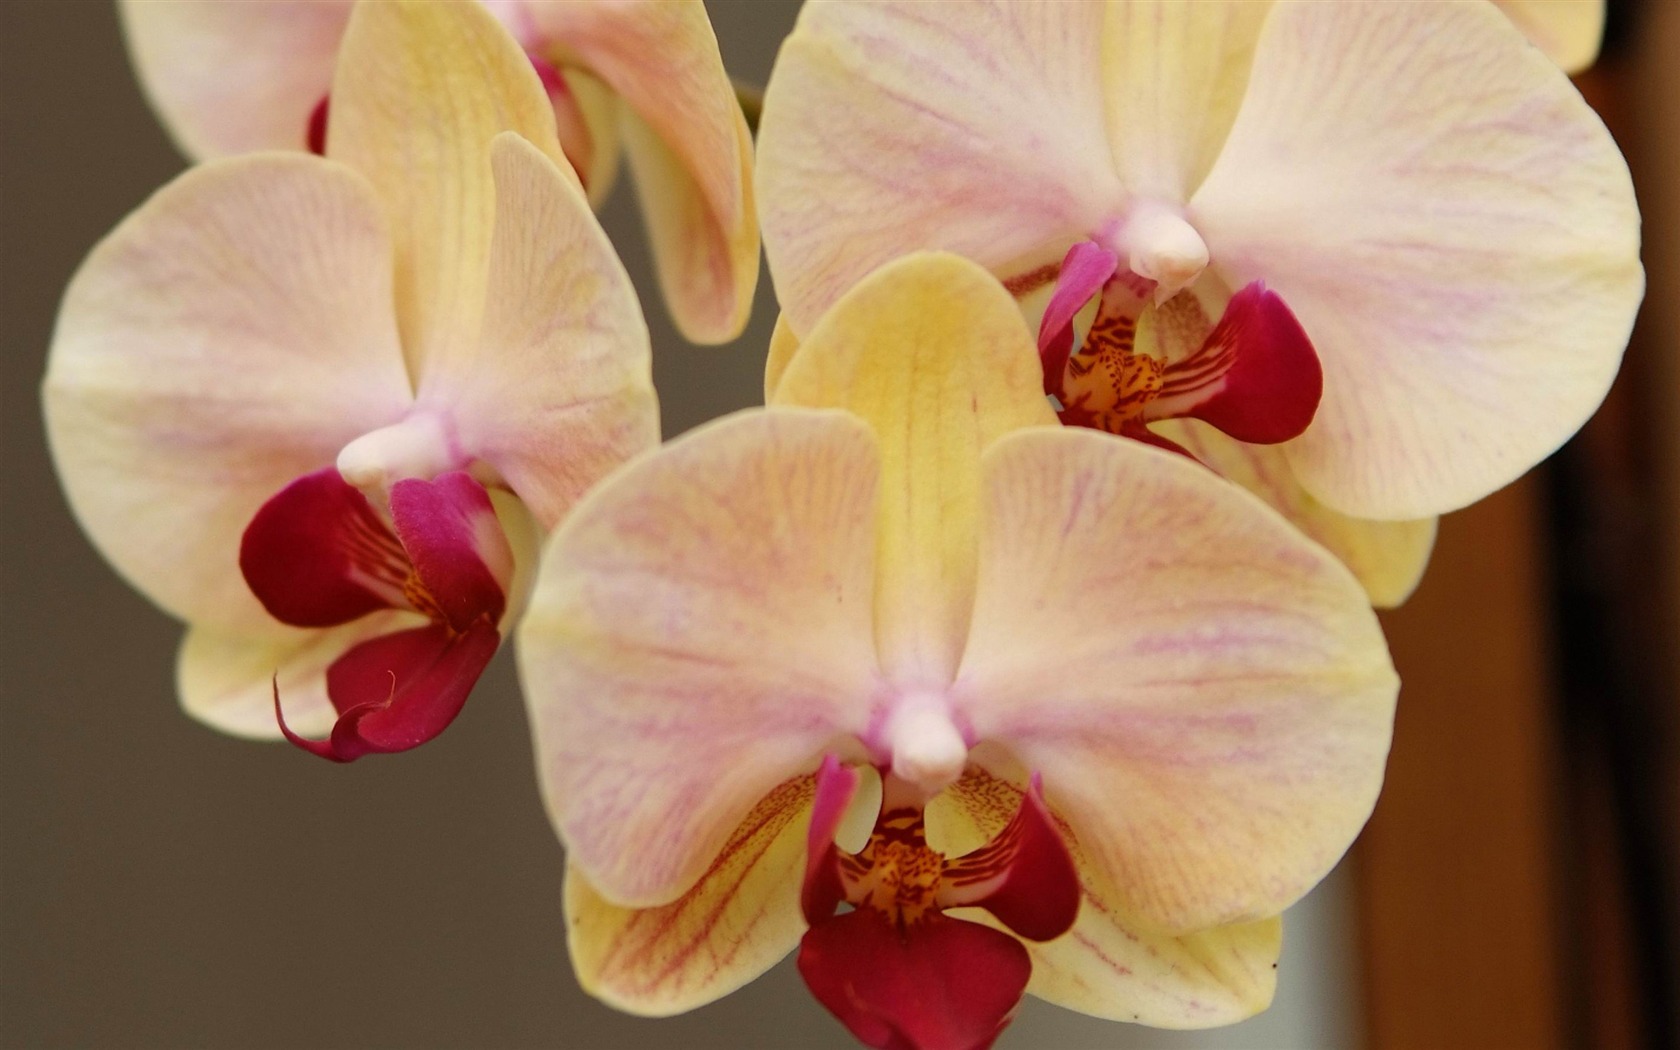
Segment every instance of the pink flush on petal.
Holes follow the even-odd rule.
[[[287,740],[322,757],[345,763],[368,753],[404,751],[437,736],[454,718],[499,644],[499,622],[506,605],[505,580],[511,572],[512,555],[484,487],[463,472],[450,472],[432,481],[406,479],[391,486],[392,530],[359,490],[328,468],[297,479],[261,507],[243,534],[240,567],[253,593],[278,620],[299,627],[333,627],[383,609],[406,609],[424,614],[432,623],[382,635],[354,645],[327,668],[327,692],[339,716],[329,740],[319,741],[298,737],[285,723],[276,685],[276,717]]]
[[[1181,448],[1149,431],[1149,423],[1181,416],[1202,419],[1242,442],[1273,445],[1300,435],[1312,421],[1322,394],[1322,368],[1308,335],[1283,300],[1257,280],[1242,288],[1231,298],[1217,324],[1210,324],[1193,293],[1179,293],[1157,307],[1158,327],[1205,332],[1194,351],[1167,361],[1135,350],[1137,326],[1155,285],[1118,265],[1118,255],[1090,241],[1075,244],[1068,252],[1038,335],[1047,393],[1056,398],[1063,423],[1103,430],[1183,452]],[[1100,294],[1099,310],[1077,353],[1071,353],[1074,314]]]
[[[811,991],[860,1041],[879,1050],[985,1050],[1012,1018],[1031,974],[1030,957],[1018,938],[1050,940],[1068,931],[1077,916],[1081,888],[1070,854],[1043,802],[1037,776],[1011,823],[986,846],[951,861],[927,846],[921,808],[882,809],[865,850],[855,855],[842,853],[833,837],[858,782],[858,774],[828,755],[818,772],[801,905],[810,928],[801,943],[797,966]],[[984,907],[1016,935],[943,914],[945,908]],[[835,914],[842,900],[854,906],[849,913]]]

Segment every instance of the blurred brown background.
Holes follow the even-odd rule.
[[[99,0],[6,0],[0,9],[0,318],[4,328],[0,600],[0,1044],[10,1047],[841,1047],[849,1043],[785,965],[745,991],[686,1017],[657,1022],[622,1017],[580,994],[567,968],[560,908],[561,854],[538,804],[522,710],[505,653],[448,734],[410,755],[340,767],[211,733],[176,710],[171,677],[178,627],[117,580],[71,522],[45,455],[35,395],[59,293],[82,256],[118,219],[183,167],[134,87],[110,5]],[[1388,790],[1352,867],[1291,915],[1279,1006],[1255,1022],[1214,1034],[1153,1033],[1088,1020],[1030,1001],[1000,1047],[1521,1047],[1663,1047],[1674,1039],[1674,925],[1676,597],[1680,592],[1676,481],[1680,476],[1680,72],[1680,2],[1618,6],[1610,56],[1583,84],[1633,158],[1645,210],[1652,295],[1623,378],[1605,414],[1547,471],[1444,523],[1436,564],[1416,600],[1387,621],[1405,685]],[[629,193],[621,189],[603,217],[646,300],[668,434],[756,400],[773,308],[766,279],[749,333],[727,349],[689,348],[671,331],[651,279]],[[793,3],[716,0],[709,5],[730,71],[760,85],[797,11]]]

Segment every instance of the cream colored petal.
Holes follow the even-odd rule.
[[[174,616],[234,631],[258,629],[272,622],[245,586],[236,561],[241,534],[258,507],[296,477],[330,464],[346,441],[402,417],[411,401],[391,311],[390,241],[381,211],[366,182],[347,168],[307,155],[264,154],[216,161],[191,170],[161,190],[95,248],[66,289],[49,357],[43,395],[49,444],[73,510],[97,547],[132,584]]]
[[[1494,0],[1499,7],[1530,40],[1568,74],[1578,73],[1591,66],[1596,59],[1604,33],[1605,0]]]
[[[1079,843],[1063,823],[1063,837],[1078,868],[1084,890],[1076,923],[1068,933],[1047,943],[1026,942],[1034,962],[1029,992],[1052,1003],[1095,1016],[1163,1028],[1202,1028],[1233,1023],[1263,1011],[1272,1001],[1281,942],[1281,922],[1277,917],[1242,925],[1217,927],[1176,937],[1158,933],[1126,918],[1115,906],[1116,894],[1089,861]],[[1020,804],[1021,788],[972,765],[962,780],[936,798],[929,808],[930,835],[936,822],[953,856],[988,842],[1004,828]],[[979,908],[953,911],[953,915],[998,926],[996,920]]]
[[[751,136],[737,110],[735,134],[740,150],[740,176],[747,208],[733,225],[723,225],[676,153],[636,115],[626,114],[623,120],[624,138],[660,282],[678,330],[693,343],[718,344],[737,337],[746,324],[758,278],[760,251],[759,231],[751,195]]]
[[[745,325],[757,281],[759,253],[758,222],[751,191],[753,145],[702,0],[632,0],[607,5],[534,0],[520,6],[536,48],[553,51],[569,65],[581,65],[618,93],[626,105],[624,132],[661,284],[679,330],[691,341],[711,344],[733,340]]]
[[[1232,439],[1210,425],[1189,418],[1152,423],[1152,431],[1181,445],[1209,467],[1263,499],[1309,537],[1329,549],[1359,579],[1373,605],[1379,608],[1395,608],[1405,601],[1420,582],[1434,545],[1437,518],[1402,521],[1379,521],[1350,517],[1328,508],[1308,494],[1296,480],[1282,448],[1248,444]]]
[[[488,464],[529,504],[545,528],[552,528],[582,492],[626,459],[658,444],[659,424],[651,377],[648,333],[630,280],[577,183],[525,139],[505,132],[494,141],[493,162],[496,192],[496,223],[490,251],[487,307],[480,338],[429,371],[419,395],[422,404],[434,401],[452,411],[461,445]]]
[[[1182,204],[1211,169],[1242,101],[1255,45],[1271,5],[1270,0],[1142,0],[1142,2],[1107,2],[1102,39],[1109,136],[1116,168],[1129,191],[1153,199]]]
[[[1023,431],[1002,440],[987,453],[978,586],[968,650],[951,698],[976,735],[1008,749],[1024,769],[1042,772],[1045,798],[1073,829],[1092,867],[1114,886],[1113,906],[1129,920],[1164,933],[1180,934],[1276,916],[1331,870],[1366,821],[1381,784],[1398,685],[1378,625],[1361,589],[1346,569],[1259,501],[1179,455],[1096,432],[1065,428]]]
[[[369,2],[358,5],[343,39],[333,90],[327,154],[359,170],[372,182],[390,213],[395,244],[397,317],[411,371],[418,377],[452,355],[469,353],[484,311],[495,202],[490,156],[492,139],[503,131],[517,132],[570,172],[558,143],[553,108],[524,50],[488,12],[476,3]]]
[[[772,403],[845,409],[869,422],[880,444],[883,464],[874,627],[882,664],[899,684],[943,687],[955,671],[972,607],[981,452],[1000,436],[1020,427],[1057,424],[1043,392],[1036,345],[1010,295],[979,265],[948,253],[918,253],[880,268],[844,296],[815,326],[785,371]]]
[[[551,817],[574,863],[607,899],[624,906],[666,905],[692,888],[757,801],[783,780],[812,771],[825,748],[866,728],[879,682],[870,629],[879,454],[866,427],[842,413],[778,409],[737,413],[691,432],[608,478],[579,504],[550,540],[519,639],[519,663],[535,739],[539,774]]]
[[[772,402],[784,372],[801,344],[787,323],[785,316],[779,314],[773,330],[766,360],[764,385],[766,403]]]
[[[144,92],[180,149],[194,160],[264,149],[306,149],[309,117],[331,87],[336,53],[353,5],[350,0],[241,0],[119,0],[118,7],[129,51]]]
[[[224,733],[255,739],[281,739],[274,708],[274,693],[277,688],[288,725],[301,736],[326,738],[337,717],[326,691],[326,669],[357,642],[427,622],[414,612],[390,611],[365,617],[332,629],[299,629],[277,624],[245,633],[232,633],[207,625],[190,626],[177,655],[176,678],[181,704],[190,716]]]
[[[1625,164],[1606,130],[1567,79],[1489,4],[1284,4],[1274,9],[1256,54],[1247,98],[1214,170],[1192,202],[1192,214],[1230,288],[1261,278],[1295,311],[1323,361],[1324,395],[1312,427],[1285,448],[1300,481],[1316,498],[1350,515],[1391,519],[1420,518],[1464,506],[1511,481],[1565,441],[1597,407],[1615,374],[1644,285],[1638,260],[1639,218]]]
[[[1100,62],[1104,7],[1095,3],[850,3],[815,0],[804,7],[794,34],[783,44],[766,93],[759,138],[758,188],[766,248],[779,300],[795,333],[807,334],[821,313],[872,269],[908,251],[950,249],[1002,273],[1058,262],[1070,243],[1087,236],[1124,197],[1108,154]]]
[[[795,947],[806,926],[799,907],[813,779],[804,775],[784,782],[758,803],[736,829],[694,887],[671,904],[645,909],[619,908],[601,897],[575,867],[568,868],[565,891],[569,954],[582,988],[617,1009],[640,1015],[666,1016],[691,1009],[728,994],[762,974]]]

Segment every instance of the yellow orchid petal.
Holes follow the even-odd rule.
[[[1122,192],[1107,151],[1100,57],[1103,6],[1095,3],[1000,3],[963,4],[961,18],[939,17],[951,5],[808,3],[780,52],[767,89],[760,127],[758,176],[766,246],[781,305],[796,333],[807,335],[821,313],[877,265],[919,248],[954,250],[1002,273],[1057,262],[1070,242],[1083,238]]]
[[[1433,549],[1437,521],[1434,517],[1403,521],[1381,521],[1351,517],[1326,507],[1305,491],[1294,477],[1283,448],[1239,443],[1210,425],[1192,419],[1168,420],[1152,425],[1155,433],[1179,444],[1204,464],[1263,499],[1309,537],[1329,549],[1361,581],[1372,604],[1379,608],[1396,608],[1409,597],[1421,579]]]
[[[813,769],[824,749],[866,729],[879,683],[870,629],[879,453],[867,428],[844,413],[778,409],[737,413],[691,432],[610,477],[581,501],[551,538],[519,637],[518,654],[546,802],[572,861],[607,899],[624,906],[662,906],[692,888],[754,805],[778,783]]]
[[[303,154],[260,154],[209,162],[180,176],[133,213],[90,253],[65,292],[49,357],[43,395],[48,435],[57,469],[77,518],[99,549],[135,587],[176,617],[233,631],[262,630],[272,623],[236,569],[241,535],[257,508],[293,479],[330,463],[348,440],[402,418],[413,403],[390,310],[391,246],[384,215],[366,182],[346,167]]]
[[[331,663],[359,642],[427,622],[422,615],[405,611],[380,612],[331,629],[298,629],[277,623],[246,633],[232,633],[207,624],[190,625],[177,654],[176,681],[182,707],[190,716],[224,733],[254,739],[279,739],[281,735],[275,714],[274,691],[283,696],[286,721],[294,731],[309,737],[326,737],[338,715],[327,696],[326,671]]]
[[[1216,927],[1176,937],[1154,931],[1125,917],[1118,909],[1118,897],[1064,823],[1062,835],[1080,873],[1083,892],[1074,928],[1052,941],[1026,944],[1034,964],[1028,992],[1061,1006],[1094,1016],[1164,1028],[1201,1028],[1233,1023],[1265,1010],[1274,995],[1282,925],[1276,917],[1253,923]],[[1006,826],[1021,802],[1021,787],[973,766],[960,781],[931,801],[927,815],[930,837],[938,824],[947,855],[961,855],[989,841]],[[981,909],[963,909],[950,914],[997,927],[997,921]]]
[[[566,84],[575,100],[577,111],[581,114],[589,143],[588,164],[581,166],[573,164],[585,186],[591,206],[598,209],[604,204],[616,183],[623,152],[622,133],[620,127],[623,116],[623,101],[610,87],[584,69],[570,68],[564,72]]]
[[[1092,867],[1114,886],[1113,904],[1127,919],[1164,933],[1180,934],[1277,915],[1325,875],[1350,845],[1376,801],[1389,741],[1397,682],[1375,617],[1357,583],[1340,563],[1251,496],[1181,456],[1100,433],[1066,428],[1022,431],[998,442],[985,456],[986,495],[973,626],[952,701],[979,739],[997,742],[1027,769],[1043,773],[1045,797],[1082,843]]]
[[[719,343],[734,338],[744,328],[757,282],[759,255],[758,222],[752,192],[753,145],[702,0],[628,0],[611,4],[536,2],[523,5],[522,15],[530,29],[533,49],[551,51],[567,67],[581,66],[618,93],[625,107],[623,129],[662,287],[679,330],[692,342]]]
[[[766,403],[772,402],[785,370],[800,346],[800,342],[788,324],[785,315],[779,314],[773,330],[766,360],[764,385]]]
[[[242,0],[236,4],[220,0],[118,0],[124,36],[143,91],[179,148],[194,160],[265,149],[305,149],[310,117],[331,83],[339,41],[353,6],[351,0]]]
[[[1012,298],[985,269],[957,255],[920,252],[880,268],[845,295],[817,324],[787,367],[772,403],[844,409],[868,421],[881,445],[882,465],[875,614],[876,645],[884,667],[901,683],[946,684],[961,654],[973,600],[981,452],[1002,435],[1022,427],[1057,424],[1044,395],[1035,345]]]
[[[1596,59],[1603,36],[1606,10],[1604,0],[1493,0],[1521,31],[1566,73],[1576,74],[1591,66]]]
[[[739,178],[746,209],[735,222],[725,226],[672,146],[636,115],[626,114],[621,126],[661,285],[680,333],[692,342],[715,345],[737,337],[745,326],[757,284],[760,253],[759,231],[751,191],[751,137],[738,110],[733,134],[739,147]]]
[[[451,406],[460,444],[473,449],[531,507],[545,528],[552,528],[583,491],[629,457],[659,443],[657,408],[651,381],[649,338],[631,282],[575,179],[519,135],[505,132],[495,138],[492,150],[496,216],[487,269],[487,302],[480,337],[429,370],[419,393],[422,406],[433,396]]]
[[[1145,0],[1105,4],[1102,69],[1105,78],[1109,137],[1116,168],[1130,193],[1177,203],[1186,200],[1212,166],[1241,105],[1256,41],[1271,5],[1269,0]]]
[[[1639,217],[1625,163],[1607,131],[1563,74],[1531,46],[1491,4],[1347,4],[1276,5],[1257,49],[1243,110],[1189,210],[1229,288],[1261,279],[1293,309],[1322,360],[1324,393],[1312,426],[1285,447],[1292,469],[1315,498],[1347,514],[1384,519],[1420,518],[1462,506],[1511,481],[1558,446],[1596,409],[1614,376],[1644,286],[1638,258]],[[1448,69],[1476,70],[1474,76],[1443,76]]]
[[[615,906],[599,894],[575,866],[568,868],[565,891],[569,954],[580,984],[588,993],[621,1010],[640,1015],[663,1016],[683,1012],[725,995],[761,975],[796,945],[806,926],[798,902],[807,853],[805,839],[813,793],[813,777],[801,776],[784,781],[761,800],[734,831],[692,889],[668,905],[636,909]]]
[[[342,40],[332,94],[327,154],[357,169],[373,183],[391,218],[396,254],[396,309],[410,370],[418,377],[452,354],[467,352],[478,333],[485,300],[495,202],[490,156],[492,139],[503,130],[516,132],[569,172],[556,135],[553,108],[525,52],[487,10],[477,3],[359,3]]]

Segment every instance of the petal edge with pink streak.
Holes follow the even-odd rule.
[[[1420,518],[1462,507],[1513,480],[1565,441],[1598,406],[1616,372],[1642,292],[1638,213],[1625,163],[1602,123],[1558,69],[1525,41],[1492,4],[1283,4],[1273,10],[1257,50],[1246,100],[1215,167],[1190,204],[1220,274],[1234,287],[1261,278],[1289,304],[1320,353],[1325,393],[1313,426],[1286,447],[1296,474],[1315,498],[1347,514],[1384,519]]]
[[[1090,431],[1066,429],[1013,433],[986,454],[986,512],[973,631],[953,696],[977,735],[1007,748],[1027,767],[1052,771],[1045,795],[1117,894],[1116,905],[1145,927],[1176,934],[1276,915],[1315,884],[1340,858],[1369,815],[1383,777],[1397,683],[1379,627],[1363,592],[1346,569],[1258,500],[1181,457]]]
[[[105,556],[141,591],[173,615],[231,632],[260,631],[273,622],[249,591],[237,568],[240,536],[259,507],[296,478],[330,464],[347,441],[400,419],[413,403],[391,312],[390,242],[380,205],[363,179],[339,165],[301,153],[256,155],[209,162],[182,175],[152,197],[94,249],[71,282],[59,311],[43,392],[48,435],[56,467],[78,520]]]
[[[772,72],[760,128],[757,180],[765,244],[779,299],[794,332],[805,337],[821,314],[861,277],[899,255],[918,249],[954,250],[1000,273],[1056,263],[1068,244],[1086,237],[1123,194],[1107,153],[1100,66],[1102,4],[865,4],[807,3]]]
[[[611,904],[595,891],[575,866],[568,866],[565,891],[569,954],[581,985],[592,995],[618,1009],[645,1016],[668,1016],[720,998],[763,973],[795,946],[804,927],[798,900],[799,875],[806,862],[805,814],[810,813],[812,778],[802,775],[775,787],[745,816],[692,889],[673,902],[656,908],[628,909]]]
[[[841,412],[776,409],[737,413],[699,428],[615,474],[584,499],[550,540],[519,638],[518,655],[546,803],[572,861],[605,899],[623,906],[663,905],[689,891],[758,798],[791,776],[810,772],[833,740],[865,729],[878,675],[871,630],[878,451],[865,425]]]

